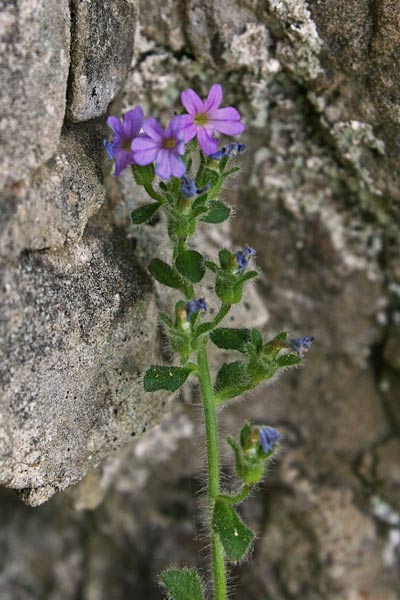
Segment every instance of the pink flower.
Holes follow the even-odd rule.
[[[155,171],[157,175],[163,179],[168,179],[172,176],[181,177],[184,175],[186,168],[182,159],[185,149],[184,138],[180,122],[181,117],[179,116],[173,118],[165,131],[155,119],[151,118],[146,119],[143,124],[144,135],[134,139],[131,146],[135,162],[139,165],[145,166],[155,161]]]
[[[239,135],[244,131],[245,127],[240,121],[240,114],[234,107],[219,108],[223,94],[221,84],[214,84],[211,88],[207,98],[204,103],[193,89],[188,89],[182,92],[181,97],[182,103],[189,114],[180,116],[180,125],[184,133],[184,138],[186,143],[197,135],[198,141],[201,148],[206,155],[210,155],[216,152],[218,142],[214,137],[214,131],[233,136]]]
[[[122,120],[113,116],[108,117],[107,124],[114,132],[113,142],[104,141],[105,148],[110,159],[115,159],[115,176],[119,176],[126,167],[135,163],[131,146],[132,141],[138,136],[143,123],[143,109],[139,106],[134,109],[129,111],[123,115]]]

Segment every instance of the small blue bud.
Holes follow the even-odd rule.
[[[237,155],[241,155],[245,152],[247,148],[246,144],[240,143],[233,143],[223,147],[215,153],[208,157],[214,160],[219,160],[225,156],[233,157]]]
[[[238,267],[238,272],[240,273],[247,267],[249,263],[249,259],[256,256],[256,251],[252,248],[246,245],[243,249],[237,252],[236,255]]]
[[[274,450],[276,444],[279,440],[283,438],[282,434],[277,430],[273,428],[268,426],[264,426],[259,429],[259,440],[261,444],[263,450],[265,454],[267,454]]]
[[[194,180],[192,180],[185,175],[181,178],[183,182],[181,188],[183,194],[185,198],[190,198],[196,195],[197,193],[197,188]]]
[[[107,140],[108,139],[103,139],[103,145],[105,149],[110,160],[111,160],[114,158],[115,154],[114,150],[113,143]]]
[[[187,319],[190,320],[191,315],[201,310],[207,311],[207,306],[206,302],[204,298],[199,298],[201,299],[195,299],[188,302],[187,302],[185,306],[187,315]]]
[[[182,178],[183,184],[182,182],[181,190],[185,198],[191,198],[197,195],[202,194],[206,192],[210,189],[210,184],[208,183],[202,188],[197,188],[195,181],[184,175]]]
[[[303,358],[305,352],[310,349],[312,344],[314,340],[314,336],[304,336],[302,337],[289,340],[288,343],[289,347],[301,358]]]

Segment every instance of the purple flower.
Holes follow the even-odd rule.
[[[215,131],[225,134],[235,136],[240,134],[244,131],[245,127],[240,121],[240,114],[234,107],[219,108],[223,94],[221,84],[213,84],[206,100],[203,102],[194,90],[188,89],[182,92],[181,97],[182,103],[189,114],[180,116],[181,123],[181,127],[184,133],[185,142],[191,141],[197,134],[198,141],[201,148],[206,155],[216,154],[218,141],[214,137]]]
[[[201,299],[195,299],[188,302],[187,302],[185,306],[187,315],[187,319],[190,320],[191,315],[201,310],[207,311],[207,306],[206,302],[204,298],[199,298]]]
[[[247,150],[247,145],[242,143],[233,143],[223,147],[215,153],[210,155],[209,157],[214,160],[219,160],[225,156],[232,157],[237,155],[241,155]]]
[[[210,185],[208,182],[203,188],[197,188],[195,181],[184,175],[182,179],[183,182],[181,188],[184,198],[190,198],[196,195],[202,194],[206,192],[210,189]]]
[[[172,176],[181,178],[185,172],[185,166],[182,158],[185,148],[184,136],[180,124],[181,117],[177,116],[172,119],[166,130],[153,118],[146,119],[143,124],[143,128],[146,135],[141,136],[135,139],[132,144],[132,149],[134,153],[134,159],[137,164],[144,166],[156,161],[155,170],[156,174],[163,179],[168,179]]]
[[[259,429],[259,440],[261,444],[263,450],[265,454],[267,454],[274,450],[276,444],[279,440],[283,438],[282,434],[277,430],[273,428],[268,426],[264,426]]]
[[[314,336],[305,336],[289,340],[288,343],[289,347],[301,358],[303,358],[305,351],[309,350],[314,340]]]
[[[237,252],[236,255],[238,267],[238,272],[240,273],[248,266],[250,258],[256,256],[256,251],[252,248],[246,245],[243,249]]]
[[[144,116],[142,108],[139,106],[134,109],[129,111],[122,116],[122,121],[116,117],[110,116],[107,120],[107,125],[113,130],[114,134],[112,142],[103,142],[108,155],[110,159],[115,159],[115,170],[114,175],[119,176],[122,171],[128,166],[135,163],[131,145],[132,141],[138,136],[143,123]]]

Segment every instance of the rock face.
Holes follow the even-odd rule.
[[[5,133],[0,211],[1,323],[0,484],[18,490],[27,504],[41,504],[59,490],[66,490],[39,508],[29,509],[4,490],[0,494],[0,597],[9,599],[92,600],[132,598],[160,599],[156,573],[169,564],[196,564],[205,575],[208,566],[197,561],[203,537],[201,510],[203,482],[202,427],[191,389],[167,411],[165,396],[144,396],[140,381],[145,364],[159,360],[166,346],[157,328],[156,304],[168,309],[173,298],[151,285],[143,268],[153,255],[166,253],[161,223],[137,229],[129,225],[129,212],[143,198],[126,171],[118,180],[104,176],[101,140],[106,134],[105,115],[141,104],[146,114],[168,120],[179,107],[179,92],[189,85],[205,95],[214,80],[223,83],[225,103],[239,108],[247,125],[242,174],[223,194],[238,210],[229,229],[216,229],[198,241],[211,254],[230,238],[235,248],[247,243],[257,248],[257,261],[265,274],[245,307],[249,321],[273,332],[286,325],[295,334],[313,334],[317,340],[303,368],[221,412],[221,443],[226,473],[232,473],[232,460],[222,434],[237,432],[244,418],[279,427],[285,435],[284,450],[263,488],[242,509],[259,536],[252,561],[234,570],[238,598],[328,600],[397,600],[398,580],[400,381],[399,119],[400,92],[398,74],[400,6],[394,1],[247,0],[167,2],[141,1],[135,38],[136,5],[131,2],[72,2],[62,10],[52,2],[26,0],[5,5],[0,21],[5,77],[1,93],[1,136]],[[154,426],[168,412],[161,425],[139,438],[140,433]]]
[[[48,160],[56,150],[65,112],[70,46],[70,20],[67,0],[18,0],[4,1],[0,4],[1,13],[0,22],[1,74],[0,107],[0,136],[2,151],[2,158],[0,172],[0,187],[6,182],[18,181],[28,175],[30,171]]]
[[[68,116],[71,120],[76,122],[89,120],[104,115],[110,102],[114,99],[120,90],[128,72],[134,46],[134,35],[136,19],[136,7],[135,0],[106,0],[102,2],[82,2],[78,0],[72,0],[71,4],[72,36],[71,58],[73,67],[70,72],[70,78]]]

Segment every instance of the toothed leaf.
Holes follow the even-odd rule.
[[[179,389],[185,382],[191,373],[191,369],[186,367],[162,366],[158,366],[152,365],[146,372],[144,378],[144,388],[146,392],[152,392],[162,390],[173,392]]]
[[[165,588],[171,600],[203,600],[203,596],[200,577],[195,569],[169,569],[161,573],[160,578],[161,583]]]
[[[162,203],[157,201],[156,203],[146,204],[136,209],[131,213],[131,217],[133,224],[141,224],[146,222],[151,219],[151,218],[157,211],[160,207]]]
[[[175,265],[180,274],[193,283],[197,283],[201,281],[205,273],[205,264],[203,256],[198,252],[194,250],[187,250],[178,255],[175,262]]]
[[[225,552],[227,556],[231,561],[236,562],[241,560],[245,557],[254,538],[254,533],[247,527],[231,505],[227,502],[220,498],[216,499],[213,515],[213,530],[218,533]]]
[[[201,220],[204,222],[215,224],[221,223],[228,219],[230,215],[231,209],[222,202],[214,200],[209,203],[209,209],[206,215],[203,216]]]
[[[156,258],[151,261],[149,266],[149,270],[156,280],[165,285],[172,288],[178,289],[182,289],[183,285],[183,282],[179,275],[172,269],[170,265],[161,260]]]
[[[230,350],[236,350],[243,353],[246,353],[249,342],[251,342],[251,337],[252,331],[249,329],[219,328],[218,328],[211,332],[210,337],[212,341],[218,348]]]
[[[287,367],[296,365],[301,363],[301,359],[297,355],[291,354],[286,354],[281,356],[277,359],[276,363],[279,368]]]

